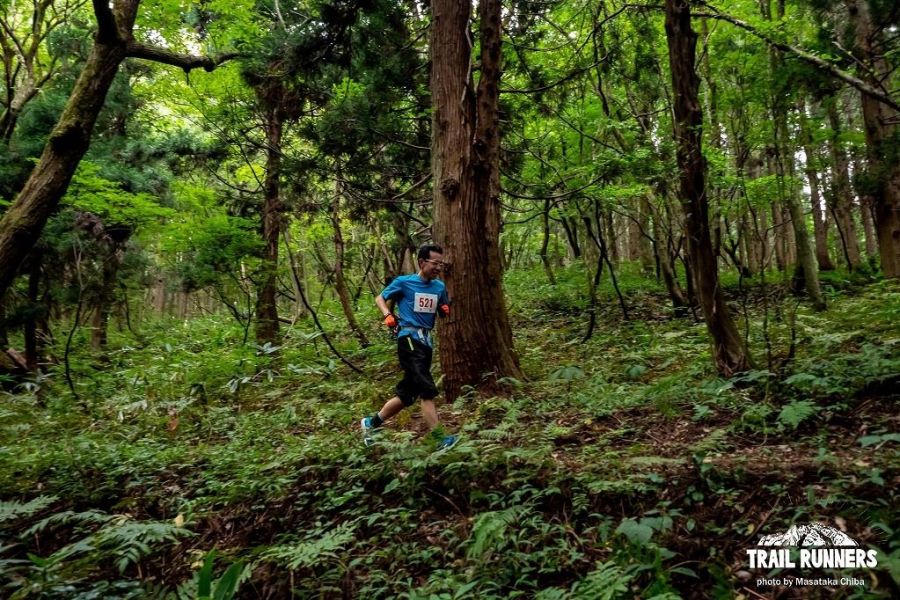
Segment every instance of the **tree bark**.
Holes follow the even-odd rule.
[[[692,30],[690,10],[687,0],[666,0],[666,15],[665,26],[669,50],[669,58],[674,96],[674,123],[678,162],[681,173],[681,202],[684,207],[688,249],[697,295],[712,342],[714,362],[718,371],[727,377],[750,368],[751,364],[749,354],[726,305],[718,279],[716,256],[713,252],[708,220],[708,206],[705,188],[705,165],[701,150],[702,130],[702,115],[698,98],[699,81],[695,71],[697,34]]]
[[[111,244],[107,255],[103,257],[101,282],[93,301],[94,302],[91,326],[91,348],[93,352],[103,352],[107,344],[109,316],[112,308],[115,282],[121,260],[120,251],[115,244]]]
[[[833,161],[832,168],[832,190],[830,207],[834,216],[845,258],[851,270],[858,268],[860,261],[860,253],[856,227],[852,216],[853,195],[850,183],[849,168],[849,160],[846,152],[840,142],[841,125],[837,108],[838,96],[833,96],[828,102],[828,114],[833,134],[830,141],[830,149]]]
[[[281,188],[280,184],[281,170],[281,151],[284,122],[284,117],[281,107],[281,94],[275,91],[274,97],[263,101],[267,105],[265,126],[266,138],[266,167],[261,225],[261,234],[265,245],[263,259],[263,272],[257,294],[257,313],[256,340],[259,345],[276,344],[278,340],[279,324],[277,305],[277,282],[278,250],[282,216]]]
[[[868,177],[871,182],[871,193],[878,239],[882,271],[888,278],[900,278],[900,162],[897,158],[896,130],[900,111],[896,104],[889,106],[864,93],[861,97],[863,117],[866,133],[868,161]],[[865,77],[870,84],[880,84],[880,79],[888,80],[891,68],[882,49],[882,30],[875,31],[868,5],[865,0],[847,0],[849,22],[855,26],[856,38],[856,49],[860,59],[868,66]]]
[[[479,6],[481,65],[478,89],[474,89],[471,71],[472,44],[468,36],[471,4],[454,0],[432,0],[432,69],[431,86],[433,107],[432,142],[432,161],[434,188],[434,238],[444,249],[444,258],[450,265],[444,276],[454,306],[453,315],[439,327],[441,347],[440,355],[447,399],[454,399],[464,385],[495,387],[494,382],[501,377],[523,377],[514,349],[502,286],[502,274],[499,241],[500,218],[499,151],[499,102],[501,23],[501,5],[499,0],[481,0]]]
[[[561,222],[567,239],[571,260],[576,260],[581,257],[581,249],[578,240],[578,224],[574,217],[563,215]]]

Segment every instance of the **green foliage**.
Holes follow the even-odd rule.
[[[54,496],[39,496],[27,502],[5,501],[0,501],[0,522],[18,519],[29,516],[46,508],[54,503],[58,498]]]
[[[791,402],[783,407],[777,418],[778,422],[795,430],[801,423],[814,415],[818,412],[818,408],[811,401],[805,400],[797,400]]]
[[[86,573],[114,566],[117,573],[121,575],[130,567],[138,564],[149,555],[192,534],[188,530],[168,522],[135,521],[127,515],[108,514],[98,511],[75,512],[65,511],[46,517],[22,533],[23,539],[47,536],[51,530],[58,535],[63,527],[71,527],[72,540],[46,557],[28,553],[28,561],[6,561],[10,570],[5,575],[9,580],[5,586],[19,589],[11,598],[26,598],[33,594],[57,597],[60,593],[79,591],[88,599],[92,590],[98,590],[98,586],[79,585]],[[133,589],[133,584],[121,582],[120,589]]]
[[[610,562],[602,562],[597,564],[595,569],[574,585],[568,598],[582,600],[594,598],[604,600],[611,600],[626,597],[628,592],[628,584],[633,576],[624,573],[618,565]]]
[[[214,550],[208,553],[198,574],[197,595],[197,600],[231,600],[237,592],[244,565],[240,563],[234,563],[228,567],[218,580],[213,581],[213,567],[216,554]]]
[[[715,377],[702,354],[707,347],[702,328],[676,320],[653,325],[604,320],[589,344],[566,344],[580,328],[577,318],[522,326],[536,370],[505,396],[482,398],[475,391],[440,412],[463,431],[463,439],[451,452],[436,455],[401,424],[386,427],[376,448],[364,450],[356,433],[359,416],[380,406],[394,382],[391,345],[383,341],[366,350],[368,377],[349,376],[316,343],[316,335],[300,324],[281,341],[278,352],[242,344],[242,327],[222,315],[144,324],[145,346],[136,347],[128,332],[114,333],[107,371],[99,373],[85,361],[75,360],[76,378],[91,382],[95,394],[89,415],[75,409],[55,371],[40,384],[48,404],[42,408],[34,394],[13,394],[4,403],[1,435],[16,442],[0,444],[0,490],[42,487],[44,497],[0,504],[0,528],[25,532],[21,549],[0,550],[9,588],[49,594],[73,584],[79,593],[119,597],[149,595],[153,586],[136,578],[136,565],[151,566],[163,555],[179,573],[160,592],[193,599],[201,592],[229,594],[233,584],[276,585],[293,574],[297,595],[338,594],[349,578],[364,597],[594,597],[663,597],[713,580],[719,557],[685,553],[680,541],[744,535],[748,528],[746,499],[760,484],[752,473],[766,471],[765,509],[786,494],[796,495],[793,469],[784,469],[781,445],[790,444],[793,453],[816,456],[823,422],[855,406],[794,374],[809,373],[851,391],[881,380],[893,366],[892,333],[867,346],[868,328],[882,325],[848,319],[821,333],[804,317],[797,320],[815,342],[798,348],[794,373],[748,372],[738,382]],[[274,541],[246,541],[249,530],[235,529],[226,547],[231,564],[215,577],[211,555],[183,559],[187,528],[207,536],[212,518],[239,523],[252,513],[253,535]],[[891,457],[884,451],[865,455],[871,466],[851,481],[835,477],[828,493],[851,506],[862,507],[857,485],[871,486],[890,497]],[[893,429],[887,423],[870,428],[854,447],[865,453],[895,443]],[[836,300],[831,309],[839,320],[877,302],[889,313],[878,293]],[[153,521],[142,515],[151,510],[179,516],[173,521]],[[710,502],[718,503],[723,524],[704,518]],[[49,553],[30,546],[32,539],[59,541]],[[881,507],[878,519],[890,523],[892,511]],[[718,585],[731,591],[732,580],[723,574]],[[827,455],[815,468],[833,469]],[[637,364],[644,368],[636,378],[628,370]]]
[[[172,253],[184,258],[172,266],[180,277],[184,288],[188,290],[195,290],[217,285],[234,278],[244,264],[249,264],[252,269],[261,252],[263,245],[255,230],[255,226],[250,220],[224,215],[216,215],[186,222],[170,233],[165,246]]]
[[[357,524],[352,522],[346,522],[329,529],[323,527],[312,532],[306,540],[292,544],[282,544],[269,547],[260,556],[261,560],[268,561],[284,566],[291,571],[299,569],[312,569],[339,560],[347,545],[354,540],[354,534]]]

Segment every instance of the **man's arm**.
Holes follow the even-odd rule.
[[[381,311],[384,318],[384,323],[388,328],[393,329],[397,327],[398,323],[392,312],[391,307],[381,294],[376,295],[376,304]],[[393,306],[393,301],[390,302]]]
[[[391,314],[392,310],[388,305],[386,301],[381,294],[377,294],[375,298],[375,302],[384,317]]]

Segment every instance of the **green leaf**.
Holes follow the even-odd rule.
[[[638,545],[646,545],[652,537],[653,533],[653,529],[645,523],[639,523],[633,519],[627,518],[622,521],[614,532],[624,535],[632,543]]]
[[[206,556],[198,575],[198,595],[201,600],[205,600],[209,599],[211,595],[212,575],[213,565],[215,558],[216,550],[211,550]]]
[[[244,567],[243,563],[238,562],[233,564],[229,567],[218,581],[216,585],[213,600],[232,600],[236,591],[239,579]]]
[[[866,447],[878,444],[884,442],[900,442],[900,433],[887,433],[883,434],[880,434],[864,436],[859,440],[862,447]]]
[[[585,377],[584,371],[578,367],[573,365],[569,365],[556,370],[550,374],[549,379],[552,381],[558,380],[565,381],[572,381],[582,379]]]

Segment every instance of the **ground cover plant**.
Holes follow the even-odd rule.
[[[527,272],[509,275],[512,312],[528,380],[509,380],[506,393],[486,397],[472,390],[444,409],[445,426],[463,435],[451,451],[435,453],[418,415],[399,420],[372,449],[361,445],[358,416],[379,406],[393,382],[391,340],[370,328],[375,344],[352,357],[366,366],[364,374],[352,373],[298,327],[287,335],[277,359],[263,349],[241,347],[241,326],[220,317],[158,323],[167,333],[131,347],[124,332],[104,371],[92,372],[89,354],[74,360],[78,380],[91,379],[75,399],[58,370],[4,394],[0,518],[4,595],[17,598],[196,597],[203,585],[238,590],[238,597],[573,598],[753,597],[755,573],[748,572],[744,551],[758,533],[780,531],[797,521],[819,521],[853,531],[860,542],[879,551],[879,566],[866,575],[865,585],[838,593],[848,597],[892,597],[898,586],[896,407],[900,289],[886,281],[833,289],[829,313],[821,315],[785,297],[768,336],[774,355],[785,357],[792,337],[802,339],[793,358],[770,370],[761,365],[735,381],[716,376],[702,325],[667,308],[662,290],[646,285],[630,297],[635,309],[656,315],[653,321],[623,321],[609,292],[594,337],[581,344],[584,319],[562,310],[546,320]],[[763,316],[758,302],[747,313],[755,326]]]
[[[1,0],[0,10],[0,597],[213,599],[350,598],[859,598],[900,596],[897,504],[900,272],[900,7],[889,0],[508,0],[107,0]]]

